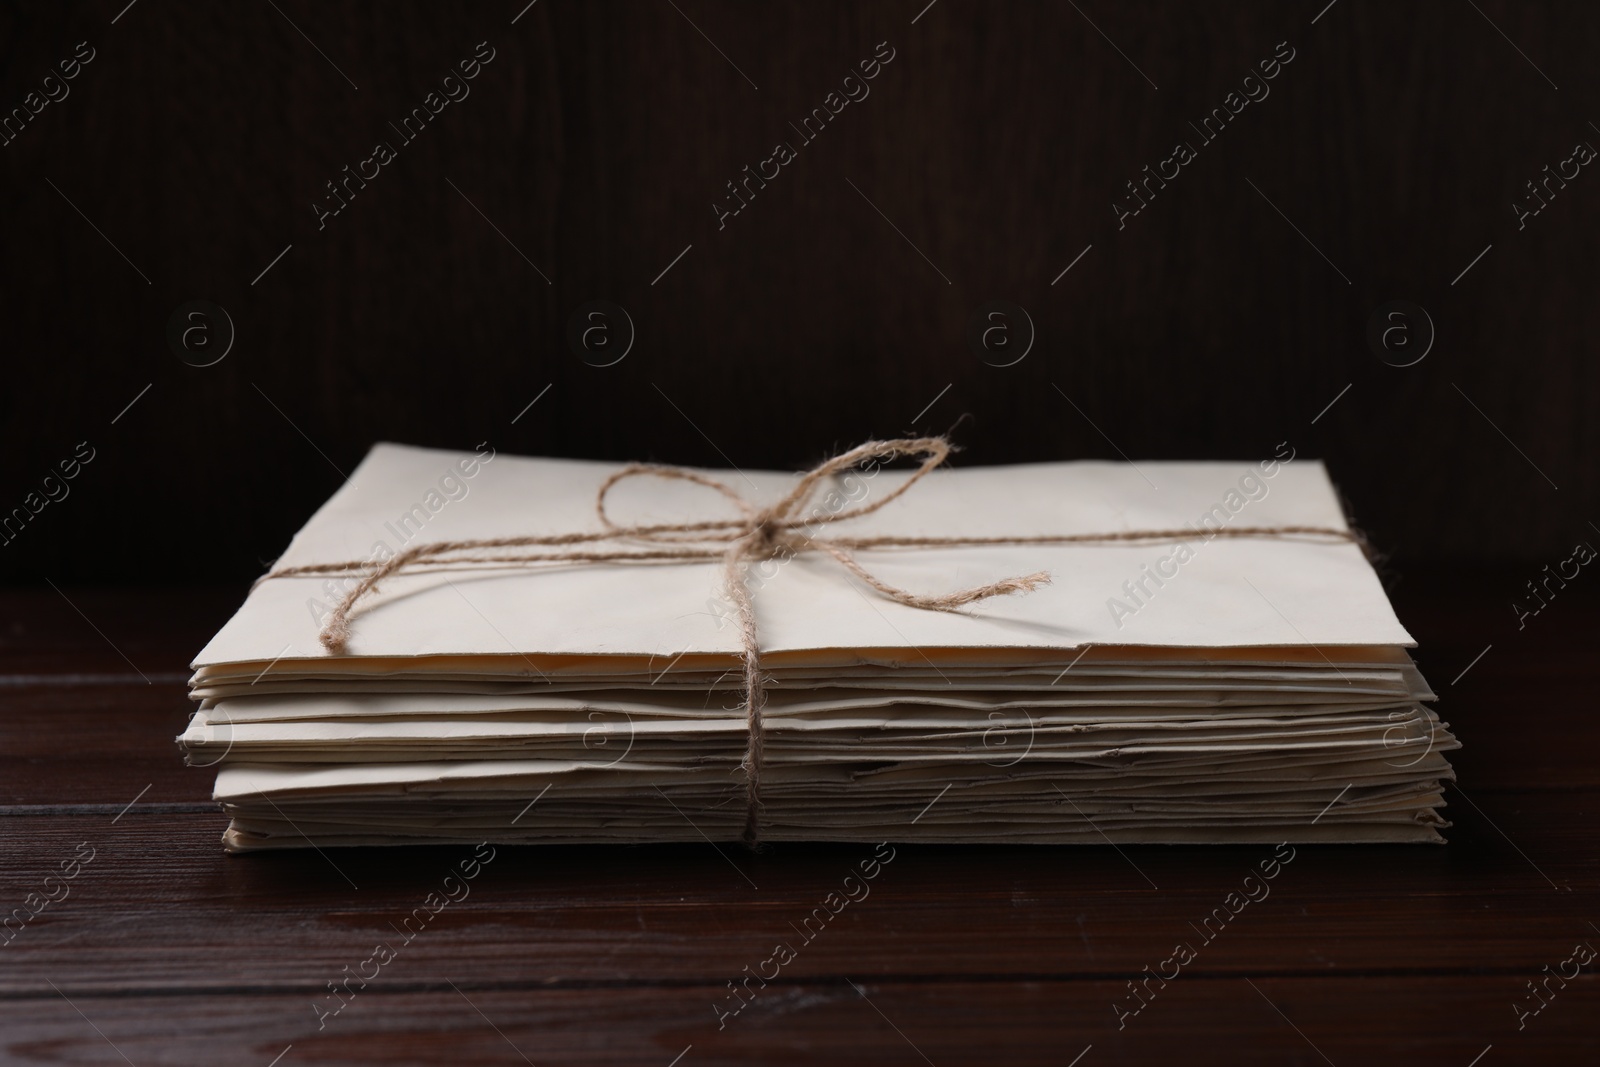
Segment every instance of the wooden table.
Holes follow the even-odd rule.
[[[0,910],[17,909],[0,952],[0,1056],[6,1064],[523,1064],[977,1064],[1241,1063],[1502,1065],[1595,1062],[1598,959],[1569,980],[1575,946],[1600,943],[1597,725],[1591,679],[1600,632],[1600,591],[1578,579],[1520,632],[1510,602],[1527,574],[1478,571],[1405,578],[1392,591],[1447,718],[1462,740],[1448,847],[1301,847],[1270,887],[1207,944],[1194,929],[1273,849],[899,847],[870,888],[806,943],[795,930],[871,849],[782,845],[763,854],[699,847],[499,849],[468,888],[380,966],[367,961],[471,850],[432,848],[225,857],[217,843],[224,821],[208,799],[212,773],[182,766],[171,740],[189,716],[184,666],[243,591],[8,591],[0,644]],[[776,979],[736,1000],[728,984],[762,968],[780,940],[800,946]],[[1179,941],[1199,950],[1165,986],[1151,979],[1141,1011],[1127,983],[1165,967]],[[329,984],[376,970],[373,979],[336,998]]]

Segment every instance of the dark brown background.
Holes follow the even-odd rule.
[[[951,0],[867,4],[594,3],[542,0],[511,26],[522,0],[490,4],[138,3],[106,3],[8,5],[0,16],[0,107],[10,109],[85,38],[99,55],[0,156],[5,370],[0,477],[7,512],[83,439],[99,456],[0,556],[0,574],[14,583],[241,579],[258,573],[375,440],[724,466],[799,466],[870,435],[945,429],[963,412],[964,464],[1086,457],[1266,457],[1280,440],[1327,460],[1361,521],[1400,561],[1557,560],[1592,531],[1595,289],[1600,180],[1585,172],[1521,233],[1509,205],[1522,184],[1596,133],[1595,4],[1388,3],[1288,4],[988,4]],[[1110,200],[1284,40],[1298,56],[1150,207],[1118,233]],[[898,55],[829,129],[719,233],[710,204],[882,40]],[[497,58],[321,233],[310,205],[454,64],[487,39]],[[1404,370],[1380,363],[1363,339],[1373,309],[1396,298],[1424,305],[1439,331],[1428,358]],[[205,370],[178,361],[163,336],[173,309],[194,298],[223,305],[238,329],[229,357]],[[596,297],[623,305],[637,326],[636,346],[616,367],[586,366],[564,340],[573,309]],[[986,366],[964,339],[975,309],[997,298],[1026,307],[1038,342],[1018,366]]]

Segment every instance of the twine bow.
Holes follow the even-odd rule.
[[[769,506],[757,508],[725,482],[683,467],[633,463],[608,476],[598,489],[595,509],[603,530],[597,532],[445,541],[416,544],[375,565],[360,560],[276,569],[259,579],[322,574],[363,574],[325,619],[318,639],[330,653],[347,652],[352,610],[387,577],[414,566],[643,561],[670,562],[724,561],[724,592],[734,606],[740,630],[748,746],[743,761],[747,801],[745,840],[754,846],[759,840],[765,689],[752,591],[744,578],[747,564],[814,551],[825,552],[882,597],[923,610],[949,611],[997,596],[1029,591],[1052,580],[1048,572],[1037,572],[942,594],[917,594],[884,582],[862,566],[853,554],[857,549],[1173,541],[1196,536],[1194,528],[1032,536],[821,536],[817,528],[871,514],[904,494],[947,459],[954,446],[942,436],[867,442],[831,458],[801,476],[788,494]],[[612,488],[626,479],[645,476],[691,482],[718,492],[738,507],[740,518],[664,524],[622,525],[610,519],[605,502]],[[921,457],[920,465],[903,483],[869,502],[805,514],[824,479],[871,461],[887,462],[903,456]],[[1274,527],[1220,527],[1203,535],[1241,537],[1325,536],[1362,543],[1356,532],[1328,527],[1282,526]],[[589,547],[623,542],[645,546],[630,548]]]

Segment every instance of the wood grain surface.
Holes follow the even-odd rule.
[[[1462,787],[1449,790],[1450,844],[1442,847],[1301,847],[1257,901],[1206,942],[1195,929],[1271,848],[1014,848],[898,846],[866,896],[805,942],[795,929],[870,849],[837,845],[779,845],[756,855],[734,847],[500,848],[457,901],[407,943],[395,931],[471,850],[450,848],[372,849],[225,857],[217,840],[225,821],[208,800],[211,771],[183,767],[170,740],[188,716],[183,664],[243,593],[239,588],[143,593],[71,588],[0,596],[11,624],[0,647],[1,904],[19,908],[67,858],[93,853],[59,900],[43,908],[0,948],[0,1063],[257,1064],[282,1064],[624,1064],[873,1063],[994,1064],[1198,1063],[1559,1064],[1592,1058],[1597,987],[1588,969],[1563,984],[1555,978],[1580,943],[1600,941],[1593,924],[1600,885],[1600,789],[1588,652],[1600,638],[1600,595],[1578,588],[1519,631],[1512,612],[1480,591],[1513,575],[1478,570],[1395,575],[1391,590],[1463,749],[1453,755]],[[780,940],[798,945],[795,957],[739,1011],[729,984],[760,968]],[[1128,984],[1163,966],[1181,941],[1198,955],[1136,1014]],[[379,942],[396,948],[375,978],[336,999],[327,984],[365,971]]]

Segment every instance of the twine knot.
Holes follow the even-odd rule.
[[[780,526],[771,509],[764,511],[749,533],[742,541],[745,555],[752,560],[763,561],[794,554],[798,551],[796,544],[797,539],[791,531]]]

